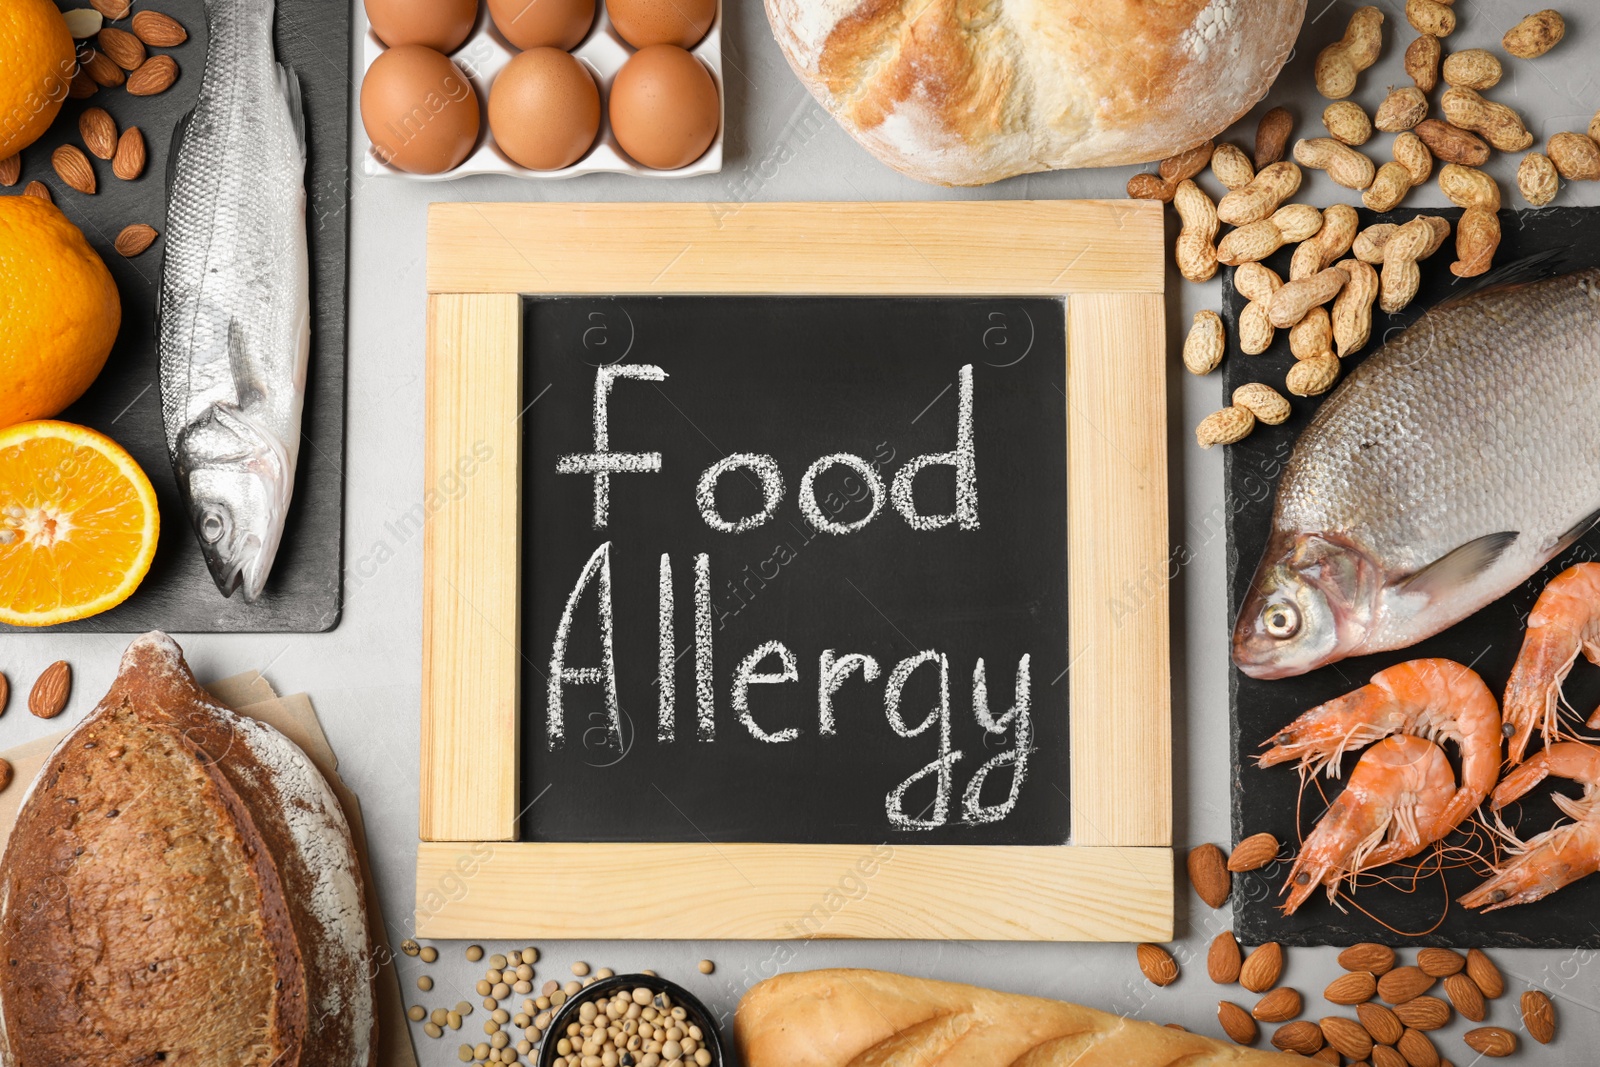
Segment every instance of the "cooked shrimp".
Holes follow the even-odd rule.
[[[1521,762],[1536,726],[1547,744],[1560,738],[1561,687],[1581,650],[1591,663],[1600,663],[1600,563],[1582,563],[1564,570],[1544,588],[1529,616],[1526,634],[1505,693],[1504,718],[1510,728],[1509,759],[1514,765]],[[1589,727],[1600,727],[1600,710],[1588,722]]]
[[[1321,885],[1326,885],[1332,901],[1342,881],[1348,879],[1353,888],[1357,873],[1413,855],[1450,832],[1456,824],[1448,815],[1457,792],[1455,776],[1444,753],[1436,744],[1417,736],[1388,736],[1362,754],[1346,786],[1305,841],[1285,885],[1290,895],[1282,910],[1290,915]]]
[[[1462,822],[1487,796],[1498,778],[1502,721],[1494,696],[1476,672],[1452,660],[1432,658],[1403,662],[1375,674],[1368,685],[1305,712],[1269,742],[1272,747],[1258,759],[1263,767],[1298,759],[1303,771],[1324,770],[1329,777],[1339,777],[1341,756],[1390,735],[1407,734],[1433,740],[1451,740],[1459,747],[1463,778],[1445,813],[1450,829]]]
[[[1552,799],[1574,822],[1557,826],[1523,843],[1511,861],[1497,868],[1493,876],[1459,900],[1466,907],[1481,907],[1487,911],[1535,901],[1600,869],[1600,748],[1578,742],[1563,742],[1550,745],[1511,772],[1495,789],[1491,805],[1496,812],[1523,796],[1549,774],[1583,783],[1583,795],[1576,800],[1556,793]]]

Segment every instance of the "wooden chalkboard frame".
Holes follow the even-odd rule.
[[[425,527],[420,828],[415,932],[433,938],[561,938],[780,939],[818,936],[929,939],[1165,941],[1172,936],[1171,762],[1163,223],[1159,204],[1129,201],[717,204],[433,204],[428,221],[427,485],[453,484],[461,457],[474,457],[470,488],[452,501],[441,496]],[[1072,844],[1060,846],[938,846],[522,842],[516,824],[532,797],[519,797],[519,601],[523,296],[527,294],[1043,296],[1062,299],[1067,318],[1070,789]]]

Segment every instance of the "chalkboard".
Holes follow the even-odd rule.
[[[1068,839],[1065,311],[1060,299],[696,297],[527,298],[524,313],[522,608],[522,838],[541,841],[729,841],[1063,845]],[[616,707],[608,705],[601,602],[610,603]],[[663,721],[661,661],[672,693]],[[705,649],[710,648],[709,692],[702,691]],[[664,625],[662,582],[673,590]],[[979,662],[987,693],[973,694]]]
[[[197,99],[207,52],[206,24],[202,0],[172,0],[159,8],[181,21],[191,36],[181,47],[155,50],[172,56],[182,72],[172,89],[153,97],[132,97],[121,89],[101,90],[87,100],[69,100],[46,136],[23,152],[23,182],[44,181],[68,218],[81,227],[115,277],[122,299],[123,325],[104,371],[84,396],[58,417],[105,432],[128,450],[152,480],[163,526],[153,567],[134,596],[110,612],[50,629],[85,632],[320,632],[336,627],[341,609],[346,270],[349,178],[350,5],[322,0],[277,0],[276,57],[299,77],[307,119],[307,221],[312,281],[312,345],[294,499],[274,568],[262,596],[254,604],[221,595],[210,576],[175,484],[162,422],[154,323],[165,238],[139,257],[126,260],[112,245],[123,226],[140,221],[166,234],[166,179],[174,129]],[[130,183],[114,178],[107,163],[94,159],[99,191],[88,197],[66,187],[50,168],[50,153],[61,144],[81,144],[77,118],[89,106],[106,108],[122,127],[140,126],[150,155],[143,177]]]
[[[1236,839],[1267,830],[1295,849],[1302,834],[1309,833],[1325,806],[1316,784],[1308,784],[1296,815],[1299,780],[1293,766],[1260,769],[1253,761],[1261,743],[1306,709],[1362,686],[1377,671],[1411,659],[1435,656],[1454,659],[1475,669],[1499,698],[1519,650],[1527,615],[1547,581],[1575,562],[1600,559],[1600,532],[1590,533],[1512,593],[1431,639],[1404,650],[1350,658],[1295,678],[1258,681],[1231,667],[1234,790],[1233,826]],[[1600,926],[1572,919],[1600,910],[1600,878],[1588,878],[1536,903],[1480,914],[1455,905],[1454,899],[1481,882],[1481,872],[1463,866],[1402,884],[1364,884],[1341,912],[1320,891],[1289,918],[1276,910],[1291,863],[1281,862],[1234,879],[1234,928],[1241,941],[1345,945],[1366,940],[1468,946],[1600,946]],[[1227,452],[1228,561],[1231,584],[1228,622],[1231,627],[1269,534],[1275,487],[1296,442],[1324,398],[1292,398],[1293,416],[1281,426],[1262,426]],[[1495,261],[1505,265],[1526,256],[1560,250],[1560,271],[1600,265],[1600,210],[1573,208],[1501,213],[1504,239]],[[1236,324],[1243,302],[1229,280],[1223,311],[1231,343],[1223,374],[1224,394],[1251,380],[1280,384],[1293,359],[1282,331],[1269,353],[1250,357],[1238,351]],[[1386,333],[1403,328],[1465,284],[1449,272],[1453,239],[1422,267],[1422,286],[1414,303],[1397,316],[1376,312],[1369,350],[1345,360],[1345,372],[1378,349]],[[1553,824],[1559,814],[1548,798],[1553,788],[1572,794],[1571,783],[1549,781],[1506,814],[1529,837]],[[1600,704],[1600,670],[1579,660],[1564,689],[1569,704],[1586,711]],[[1402,222],[1418,214],[1439,214],[1456,223],[1459,210],[1361,214],[1362,227],[1380,221]],[[1320,780],[1329,801],[1343,788],[1343,780]],[[1288,250],[1267,263],[1287,278]],[[1453,745],[1444,745],[1459,778],[1460,766]],[[1460,831],[1446,842],[1470,843]],[[1344,760],[1346,775],[1356,759]],[[1386,873],[1406,874],[1399,865]]]

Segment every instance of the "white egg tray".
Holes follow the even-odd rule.
[[[722,171],[726,102],[723,81],[721,39],[723,12],[721,0],[708,33],[691,51],[709,70],[718,91],[719,119],[717,134],[705,154],[687,166],[670,171],[644,167],[628,156],[616,141],[607,114],[612,83],[623,65],[635,50],[616,31],[601,0],[595,23],[584,40],[569,52],[589,68],[601,90],[602,124],[594,146],[577,162],[563,170],[532,170],[514,163],[498,148],[488,124],[488,95],[494,80],[519,51],[498,32],[488,15],[486,4],[480,5],[479,20],[467,42],[450,56],[471,82],[480,102],[481,130],[477,145],[461,166],[436,174],[412,174],[381,162],[369,143],[364,158],[364,173],[370,176],[394,176],[417,181],[440,182],[474,175],[495,174],[538,180],[563,179],[590,173],[622,173],[654,178],[686,178]],[[363,74],[387,47],[369,28],[363,40]]]

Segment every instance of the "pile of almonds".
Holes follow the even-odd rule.
[[[1337,964],[1346,972],[1323,988],[1322,1000],[1337,1007],[1354,1009],[1355,1015],[1329,1014],[1316,1019],[1305,1018],[1305,999],[1298,990],[1278,984],[1285,968],[1285,950],[1271,941],[1245,955],[1232,931],[1224,930],[1212,940],[1205,963],[1209,978],[1218,985],[1236,985],[1258,997],[1251,1008],[1231,1000],[1219,1001],[1217,1017],[1223,1033],[1238,1045],[1253,1046],[1260,1040],[1262,1023],[1273,1027],[1268,1040],[1277,1049],[1333,1064],[1352,1061],[1377,1067],[1450,1067],[1428,1034],[1449,1024],[1453,1011],[1472,1023],[1486,1023],[1490,1003],[1506,992],[1504,977],[1487,955],[1475,947],[1463,954],[1444,947],[1419,948],[1413,964],[1403,964],[1393,947],[1374,943],[1360,943],[1340,951]],[[1259,869],[1279,857],[1279,842],[1265,832],[1246,838],[1227,856],[1213,843],[1192,848],[1186,861],[1191,884],[1202,899],[1215,909],[1225,905],[1231,892],[1231,874]],[[1555,1037],[1555,1007],[1545,992],[1530,988],[1520,996],[1522,1028],[1539,1044],[1548,1044]],[[1470,1051],[1488,1057],[1506,1057],[1517,1051],[1518,1038],[1509,1028],[1482,1024],[1466,1032],[1462,1039]],[[1136,960],[1147,979],[1157,986],[1169,986],[1179,979],[1179,966],[1169,951],[1156,944],[1137,945]]]
[[[69,99],[86,100],[104,89],[124,88],[131,96],[153,96],[169,90],[179,76],[178,62],[170,55],[148,53],[150,48],[175,48],[189,39],[180,21],[149,8],[132,14],[130,0],[91,0],[91,5],[62,12],[77,45],[78,66],[68,90]],[[117,122],[105,107],[87,107],[79,117],[78,130],[83,146],[61,144],[51,155],[51,167],[66,187],[87,196],[98,192],[98,180],[91,157],[109,162],[112,175],[123,182],[139,180],[146,168],[148,151],[142,131],[135,125],[119,131]],[[153,227],[138,222],[123,229],[113,243],[117,253],[130,258],[147,250],[158,236]],[[19,155],[0,161],[0,185],[12,187],[22,179],[22,161]],[[25,188],[25,194],[53,201],[54,197],[46,183],[33,179]],[[108,24],[130,18],[128,30]]]
[[[1458,13],[1446,0],[1408,0],[1405,17],[1418,34],[1405,51],[1405,69],[1414,84],[1390,90],[1373,115],[1349,98],[1382,50],[1384,13],[1374,6],[1355,11],[1342,38],[1319,52],[1315,66],[1316,87],[1330,102],[1320,118],[1326,134],[1290,142],[1296,120],[1286,108],[1272,107],[1257,124],[1253,156],[1234,144],[1209,142],[1159,163],[1157,174],[1139,173],[1128,182],[1129,196],[1172,203],[1183,223],[1173,251],[1179,272],[1190,281],[1207,281],[1221,265],[1235,266],[1233,286],[1249,302],[1239,318],[1240,348],[1249,355],[1267,351],[1277,330],[1287,330],[1295,360],[1283,388],[1299,397],[1323,394],[1340,378],[1342,360],[1370,341],[1373,305],[1393,315],[1414,300],[1420,279],[1419,263],[1437,252],[1451,233],[1447,220],[1435,217],[1402,227],[1386,224],[1360,231],[1353,207],[1338,203],[1324,210],[1293,202],[1307,168],[1325,171],[1336,184],[1360,193],[1365,207],[1390,212],[1437,171],[1440,190],[1465,213],[1455,228],[1454,275],[1472,278],[1489,270],[1500,241],[1501,190],[1482,168],[1494,152],[1525,152],[1535,141],[1517,111],[1483,95],[1500,83],[1506,65],[1489,49],[1468,49],[1445,56],[1443,41],[1458,29]],[[1522,159],[1517,179],[1523,198],[1536,208],[1552,202],[1563,180],[1600,180],[1600,117],[1598,112],[1586,132],[1560,132]],[[1254,383],[1234,393],[1231,405],[1202,420],[1195,433],[1201,448],[1243,440],[1259,422],[1275,424],[1289,417],[1289,403],[1272,385]],[[1505,34],[1500,45],[1509,56],[1530,61],[1550,51],[1565,37],[1566,21],[1554,10],[1528,16]],[[1227,345],[1220,318],[1208,311],[1197,314],[1183,349],[1183,363],[1192,374],[1207,375],[1220,364]],[[1361,150],[1378,132],[1394,134],[1391,161],[1378,163]],[[1296,246],[1287,281],[1262,262],[1288,244]],[[1196,183],[1207,167],[1226,193],[1216,202]],[[1442,81],[1437,117],[1429,116]],[[1235,228],[1217,239],[1224,224]]]

